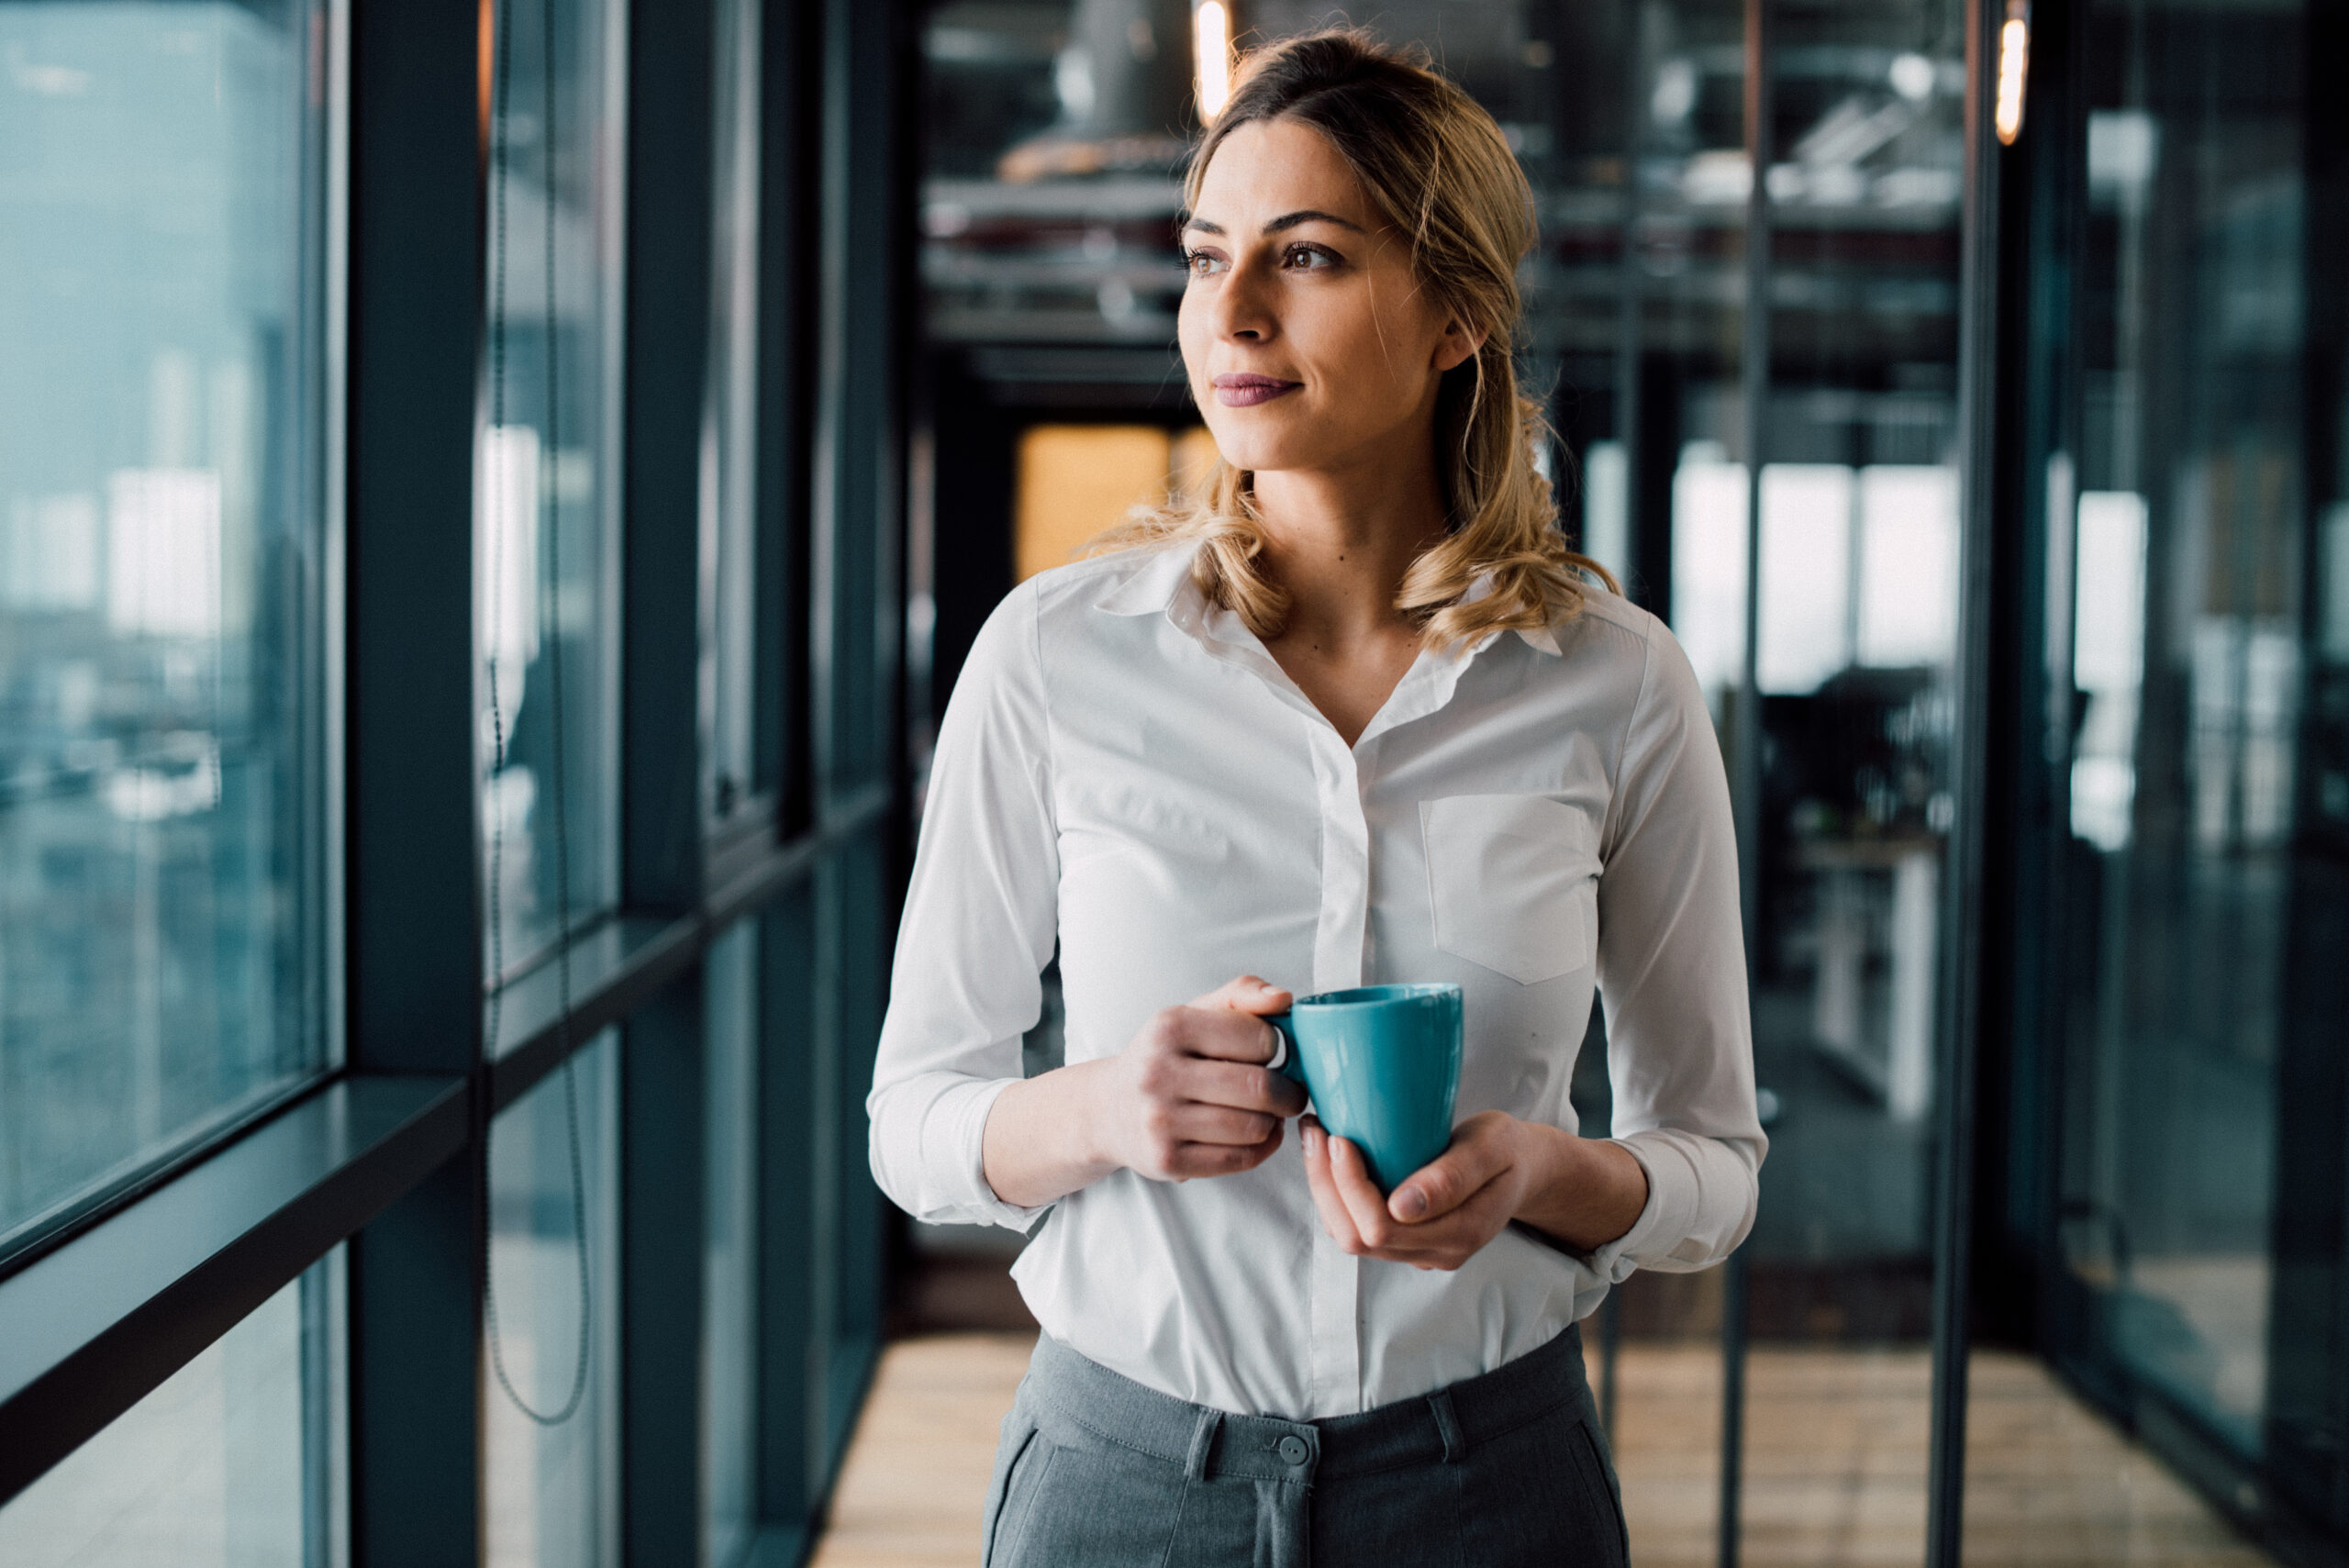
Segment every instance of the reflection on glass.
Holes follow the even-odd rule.
[[[754,1488],[756,1361],[756,1135],[759,925],[755,918],[739,922],[713,945],[707,960],[703,1411],[704,1562],[721,1567],[736,1561],[755,1527]]]
[[[330,1561],[328,1452],[341,1442],[339,1426],[311,1414],[329,1405],[340,1384],[328,1298],[339,1253],[287,1285],[0,1510],[0,1562],[20,1568],[328,1568]]]
[[[566,904],[574,929],[610,906],[616,895],[618,578],[616,569],[618,438],[618,122],[616,111],[619,8],[605,0],[562,0],[547,38],[540,6],[500,7],[488,212],[488,336],[475,480],[476,579],[485,852],[495,920],[485,958],[495,979],[527,964],[556,938]]]
[[[319,693],[318,306],[324,66],[318,10],[297,0],[261,3],[0,5],[0,1238],[321,1062]]]
[[[756,789],[759,679],[756,670],[757,528],[755,485],[758,450],[757,399],[761,9],[747,0],[727,0],[716,8],[718,30],[714,185],[716,295],[703,439],[701,544],[704,571],[704,672],[712,719],[704,758],[704,810],[714,823],[725,823]]]
[[[2085,14],[2086,129],[2075,147],[2087,204],[2076,348],[2081,362],[2077,411],[2076,504],[2054,518],[2073,539],[2072,738],[2065,919],[2079,931],[2070,984],[2063,1250],[2070,1275],[2090,1302],[2087,1353],[2135,1385],[2160,1392],[2229,1448],[2254,1459],[2267,1442],[2277,1060],[2288,1047],[2285,987],[2304,642],[2302,579],[2317,563],[2302,515],[2309,414],[2304,406],[2303,75],[2272,67],[2293,51],[2301,6],[2240,19],[2196,10],[2154,13],[2099,0]]]
[[[491,1130],[490,1210],[495,1354],[483,1356],[485,1530],[491,1568],[589,1568],[617,1561],[618,1353],[617,1036],[607,1029],[496,1118]]]

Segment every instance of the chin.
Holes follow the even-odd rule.
[[[1272,472],[1308,465],[1303,444],[1295,439],[1296,432],[1266,428],[1273,420],[1225,417],[1208,426],[1223,460],[1233,467],[1252,473]],[[1218,410],[1224,415],[1249,412],[1238,410]]]

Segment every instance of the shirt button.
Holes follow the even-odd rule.
[[[1308,1456],[1309,1451],[1308,1444],[1300,1438],[1293,1434],[1282,1437],[1276,1445],[1277,1451],[1284,1461],[1291,1465],[1302,1465]]]

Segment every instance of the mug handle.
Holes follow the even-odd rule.
[[[1266,1022],[1274,1027],[1279,1038],[1274,1057],[1264,1065],[1301,1084],[1306,1083],[1297,1050],[1291,1013],[1285,1011],[1275,1015],[1261,1015]]]

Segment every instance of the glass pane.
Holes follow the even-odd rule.
[[[617,896],[617,731],[619,306],[620,7],[607,0],[564,0],[560,6],[497,8],[501,60],[493,70],[497,101],[489,195],[488,328],[475,487],[484,813],[492,921],[486,961],[493,980],[529,962],[560,934],[566,910],[573,930],[610,906]]]
[[[1754,1559],[1820,1563],[1923,1558],[1930,1399],[1932,1121],[1947,839],[1958,601],[1959,490],[1955,446],[1965,8],[1954,0],[1909,0],[1856,10],[1776,9],[1771,17],[1770,382],[1759,421],[1744,416],[1733,446],[1760,441],[1755,852],[1758,906],[1752,943],[1757,1080],[1777,1105],[1759,1219],[1741,1258],[1752,1274],[1750,1393],[1741,1535]],[[1738,539],[1735,630],[1743,640],[1746,548]],[[1746,470],[1735,465],[1735,530],[1746,531]],[[1675,537],[1675,597],[1692,541]],[[1684,451],[1683,480],[1697,483],[1704,470]]]
[[[19,1568],[327,1568],[333,1560],[329,1482],[341,1442],[340,1423],[327,1414],[340,1385],[329,1295],[340,1295],[329,1276],[340,1267],[340,1252],[290,1284],[0,1510],[0,1561]]]
[[[722,824],[755,792],[759,683],[754,661],[759,573],[755,484],[758,453],[757,397],[761,10],[747,0],[727,0],[718,7],[715,189],[715,288],[709,395],[706,401],[703,486],[706,616],[711,629],[704,643],[705,676],[714,694],[714,712],[705,760],[704,806],[714,824]]]
[[[2272,66],[2299,50],[2302,7],[2288,5],[2253,17],[2206,8],[2155,10],[2099,0],[2085,12],[2085,130],[2070,151],[2086,200],[2075,350],[2081,359],[2077,442],[2053,502],[2073,538],[2070,657],[2074,691],[2065,920],[2079,929],[2066,1077],[2062,1247],[2067,1273],[2089,1303],[2086,1351],[2131,1388],[2154,1390],[2235,1454],[2255,1460],[2266,1445],[2279,1055],[2293,1050],[2286,964],[2296,880],[2294,840],[2304,656],[2320,630],[2306,624],[2302,582],[2312,566],[2305,511],[2303,74]],[[2299,1049],[2337,1052],[2333,1020],[2308,1020],[2320,1032]],[[2338,1455],[2336,1416],[2324,1415],[2324,1447]]]
[[[484,1370],[485,1529],[492,1568],[579,1568],[618,1561],[618,1040],[607,1029],[493,1122],[490,1151],[491,1301],[486,1317],[491,1340]]]
[[[703,1393],[704,1561],[717,1568],[734,1562],[755,1528],[753,1418],[756,1389],[756,1140],[759,920],[740,920],[712,946],[707,962],[706,1151]]]
[[[324,63],[320,11],[297,0],[251,4],[0,4],[0,1236],[105,1183],[322,1062],[320,555],[319,419]]]

